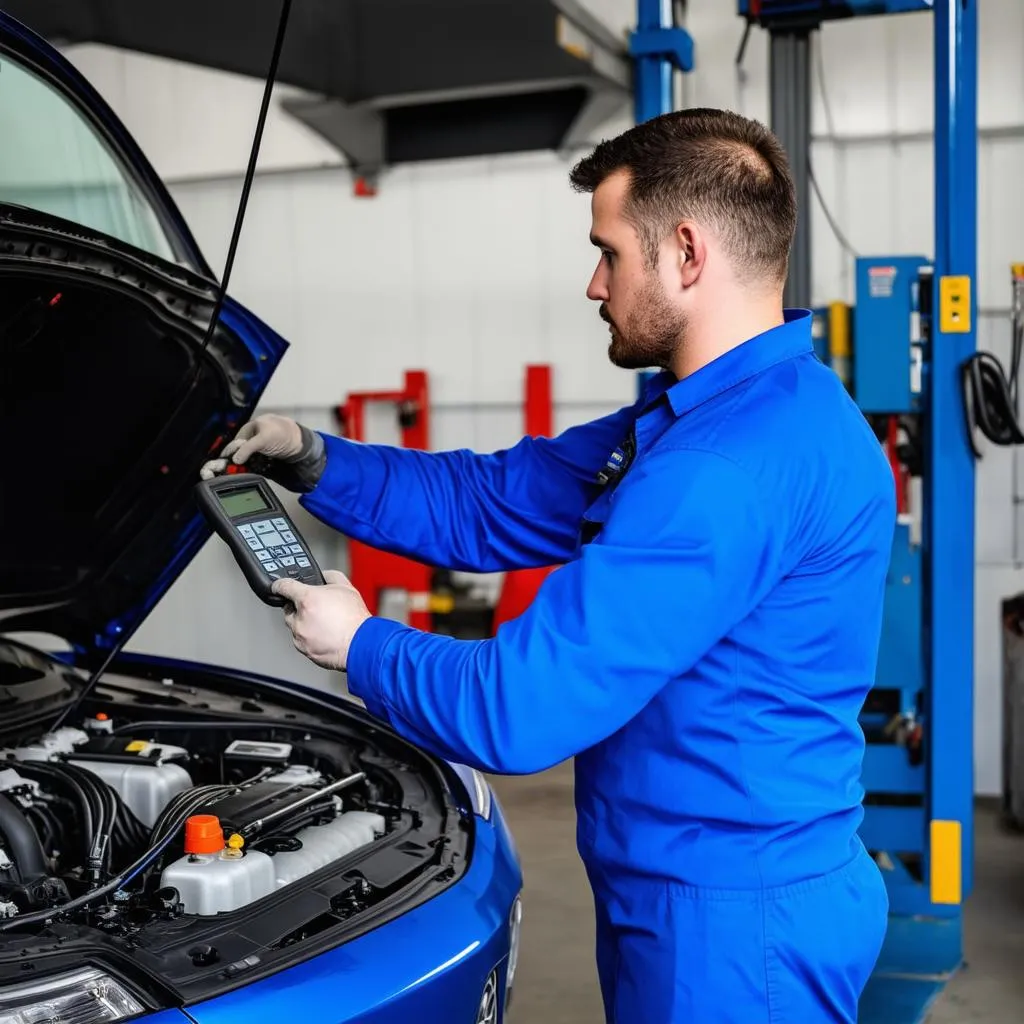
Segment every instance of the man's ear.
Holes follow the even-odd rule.
[[[684,221],[677,226],[675,234],[679,261],[680,283],[685,289],[696,283],[702,273],[707,257],[707,245],[699,226],[692,222]]]

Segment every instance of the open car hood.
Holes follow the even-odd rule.
[[[103,101],[55,50],[0,14],[0,58],[22,61],[57,88],[84,113],[157,214],[180,262],[171,262],[71,221],[0,200],[0,426],[4,463],[0,523],[0,632],[42,632],[60,636],[82,651],[109,648],[132,633],[210,535],[192,495],[202,462],[249,418],[287,346],[280,336],[227,297],[208,345],[203,343],[220,292],[175,206],[148,163]]]

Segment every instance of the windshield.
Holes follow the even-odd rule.
[[[0,202],[17,204],[54,215],[115,238],[172,262],[176,255],[153,209],[85,116],[65,95],[40,77],[7,56],[0,53]]]

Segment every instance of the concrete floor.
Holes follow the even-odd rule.
[[[492,779],[511,826],[523,863],[525,879],[523,939],[511,1020],[552,1024],[601,1024],[603,1016],[593,959],[593,912],[590,892],[575,849],[572,768],[567,763],[535,777]],[[928,1024],[1020,1024],[1024,1019],[1024,836],[1007,835],[1000,829],[994,809],[988,807],[979,808],[976,821],[975,887],[966,909],[965,937],[967,965],[948,985],[927,1019]]]

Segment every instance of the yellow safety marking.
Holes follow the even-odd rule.
[[[1011,276],[1014,278],[1024,278],[1024,263],[1013,263],[1011,266]]]
[[[428,606],[430,612],[437,614],[449,614],[453,611],[455,604],[454,599],[451,595],[431,594],[429,599]]]
[[[833,357],[848,358],[851,354],[850,329],[850,307],[844,302],[834,302],[829,305],[829,339],[830,355]]]
[[[126,745],[125,752],[140,752],[145,750],[148,745],[146,741],[136,740]]]
[[[962,870],[961,866],[962,844],[962,829],[960,821],[948,820],[932,820],[930,824],[931,852],[931,899],[934,904],[960,904],[962,897]]]
[[[969,276],[945,276],[940,279],[939,307],[940,317],[940,332],[945,333],[968,333],[971,329],[971,281]]]

